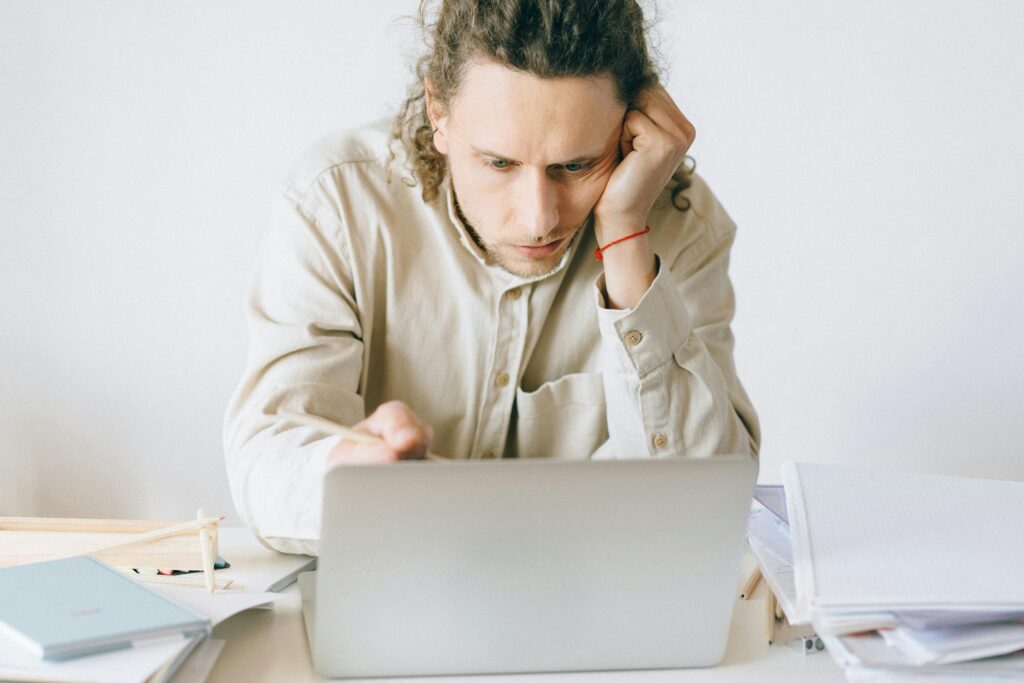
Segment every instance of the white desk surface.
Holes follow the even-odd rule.
[[[775,646],[767,647],[762,588],[758,587],[752,599],[746,601],[737,599],[724,661],[716,667],[700,669],[598,672],[460,677],[422,677],[395,679],[364,679],[368,681],[402,681],[410,683],[457,683],[493,681],[503,683],[583,683],[640,682],[647,683],[705,681],[735,681],[799,683],[803,681],[818,683],[841,682],[846,678],[827,653],[802,656],[785,645],[788,627],[778,627]],[[214,628],[213,637],[225,640],[226,644],[208,680],[212,683],[233,683],[237,681],[286,681],[298,683],[324,680],[312,670],[297,584],[282,591],[284,595],[271,610],[254,609],[235,616]],[[256,591],[256,585],[281,556],[265,548],[245,529],[221,529],[219,552],[233,566],[217,572],[219,578],[233,578],[239,587]],[[749,553],[744,559],[744,568],[753,566]]]

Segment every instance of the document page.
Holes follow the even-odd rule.
[[[947,609],[954,604],[999,610],[1024,607],[1024,581],[1020,581],[1020,567],[1024,565],[1024,535],[1019,532],[1024,513],[1024,483],[799,463],[784,463],[782,468],[794,555],[796,590],[816,607],[907,609]]]

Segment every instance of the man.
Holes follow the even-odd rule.
[[[726,267],[736,227],[700,178],[687,171],[683,162],[695,131],[655,76],[645,43],[642,13],[634,0],[608,0],[585,10],[571,2],[444,0],[429,30],[431,50],[418,64],[419,84],[391,128],[372,127],[324,139],[297,164],[281,194],[259,259],[248,309],[252,345],[247,372],[227,411],[224,440],[233,495],[241,516],[267,544],[282,551],[317,553],[322,474],[335,463],[393,461],[436,452],[455,458],[545,457],[578,458],[689,456],[758,452],[758,419],[734,371],[730,326],[735,305]],[[278,418],[281,408],[317,415],[380,438],[380,445],[359,444]]]

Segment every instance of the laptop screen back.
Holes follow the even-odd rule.
[[[313,646],[315,668],[325,676],[348,677],[670,668],[713,665],[722,658],[734,601],[744,534],[757,467],[748,456],[722,456],[711,459],[592,461],[403,462],[398,464],[341,466],[326,474]]]

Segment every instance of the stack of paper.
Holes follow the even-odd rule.
[[[787,523],[764,507],[753,512],[749,536],[751,547],[791,623],[812,623],[832,654],[846,669],[850,679],[923,675],[961,680],[966,676],[1001,679],[1024,677],[1024,586],[1018,569],[1024,565],[1024,539],[1018,531],[1024,516],[1024,483],[805,464],[783,464]]]

